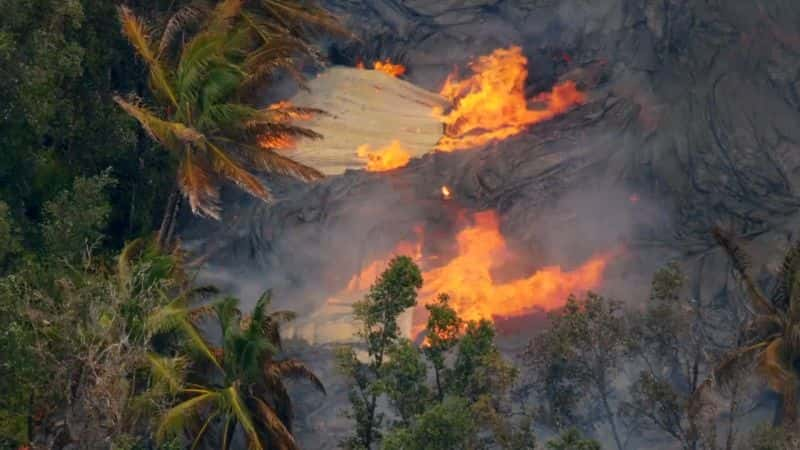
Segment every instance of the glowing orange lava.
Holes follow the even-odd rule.
[[[450,304],[464,320],[488,319],[493,320],[522,316],[540,310],[552,310],[563,306],[570,294],[579,294],[601,287],[605,270],[618,252],[612,251],[597,254],[573,270],[567,271],[556,265],[541,268],[525,277],[507,281],[497,281],[492,273],[494,269],[509,261],[511,254],[499,229],[498,217],[493,210],[474,214],[472,224],[461,230],[456,236],[457,252],[445,265],[426,269],[425,266],[437,260],[436,255],[426,255],[422,253],[423,230],[415,228],[416,242],[402,241],[391,254],[411,256],[423,269],[423,284],[414,314],[411,333],[414,337],[421,332],[427,319],[425,305],[435,302],[439,294],[444,293],[450,295]],[[365,292],[387,266],[391,255],[372,262],[350,280],[346,288],[339,296],[352,296]]]
[[[392,63],[391,58],[387,58],[383,61],[375,61],[373,64],[373,70],[379,71],[385,73],[394,77],[399,77],[405,74],[407,69],[404,65]],[[366,69],[365,65],[361,60],[356,63],[356,69]]]
[[[381,172],[395,169],[406,166],[411,158],[408,150],[404,148],[398,140],[393,140],[389,146],[373,150],[366,144],[359,146],[357,150],[357,156],[366,161],[366,171]]]
[[[549,310],[563,306],[571,293],[579,293],[598,288],[602,282],[604,272],[613,255],[609,253],[594,256],[572,271],[564,271],[560,266],[549,266],[541,268],[527,277],[506,282],[496,282],[492,274],[492,269],[502,263],[510,252],[500,231],[498,219],[493,210],[475,214],[473,225],[462,230],[457,236],[458,254],[445,265],[424,272],[424,282],[414,320],[417,330],[424,325],[422,314],[425,304],[435,301],[439,293],[447,293],[451,298],[451,305],[464,320],[491,319],[516,316],[532,312],[538,309]]]
[[[451,198],[452,194],[450,190],[447,186],[443,185],[441,188],[441,192],[442,196],[443,199],[448,200]]]
[[[550,91],[541,94],[532,99],[535,103],[543,103],[544,109],[530,109],[524,91],[527,74],[527,59],[518,45],[504,49],[497,49],[492,54],[480,57],[469,66],[474,75],[460,81],[454,73],[448,77],[440,93],[454,104],[449,113],[438,107],[432,113],[446,125],[445,135],[437,145],[437,150],[452,151],[474,147],[505,139],[519,133],[529,126],[552,118],[574,106],[585,102],[586,95],[578,90],[574,81],[566,81],[558,84]]]
[[[373,65],[374,70],[383,72],[395,77],[401,76],[406,73],[406,68],[404,65],[392,63],[388,57],[385,61],[376,61]]]

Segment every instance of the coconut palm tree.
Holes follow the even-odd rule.
[[[246,101],[248,92],[266,77],[282,69],[294,70],[294,55],[314,53],[300,33],[304,26],[295,23],[331,20],[318,9],[307,10],[284,1],[263,1],[268,7],[256,15],[254,6],[243,0],[226,0],[179,11],[166,25],[159,43],[154,42],[146,24],[125,7],[119,9],[124,34],[148,67],[151,92],[159,105],[149,109],[138,100],[116,97],[115,101],[142,125],[149,135],[171,153],[178,165],[177,189],[169,199],[159,233],[159,243],[163,248],[170,240],[181,193],[187,199],[193,213],[219,219],[220,213],[218,180],[230,180],[247,192],[264,200],[271,200],[270,191],[250,170],[257,170],[292,176],[307,181],[322,177],[320,172],[290,159],[261,143],[282,142],[295,137],[319,138],[318,134],[309,129],[293,125],[292,120],[321,111],[294,107],[286,102],[262,108]],[[178,51],[170,51],[177,36],[184,36]],[[187,31],[193,17],[198,24],[191,34]],[[296,12],[295,16],[281,16],[280,11]],[[279,17],[293,18],[290,23],[279,22]]]
[[[210,306],[193,309],[187,307],[185,298],[179,298],[150,318],[149,327],[155,331],[178,330],[186,335],[192,349],[209,363],[208,367],[198,364],[196,374],[183,381],[178,373],[172,371],[168,360],[156,365],[161,373],[159,378],[180,386],[178,391],[182,401],[167,411],[161,419],[156,436],[160,439],[182,432],[191,433],[192,449],[219,434],[221,441],[217,448],[229,449],[238,433],[242,433],[251,449],[262,449],[272,445],[281,449],[295,449],[297,445],[291,433],[292,409],[291,400],[283,380],[288,377],[307,379],[324,394],[324,387],[318,378],[302,363],[293,359],[275,359],[281,348],[279,325],[295,317],[288,311],[266,312],[271,299],[268,293],[260,297],[251,315],[243,315],[238,308],[238,299],[227,297]],[[219,326],[222,346],[217,348],[209,344],[197,329],[197,322],[213,318]],[[210,433],[215,428],[219,433]]]
[[[718,228],[714,232],[714,237],[731,259],[733,267],[740,277],[750,304],[755,315],[743,329],[743,340],[740,346],[725,357],[715,370],[715,375],[718,381],[727,382],[742,363],[755,361],[757,369],[772,389],[781,395],[781,405],[777,418],[784,425],[796,424],[798,413],[797,399],[800,370],[800,241],[794,244],[785,254],[774,290],[769,297],[759,287],[750,271],[750,267],[747,256],[730,234]]]

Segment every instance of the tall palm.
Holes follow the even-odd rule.
[[[725,382],[743,362],[756,361],[758,371],[781,397],[780,421],[785,425],[795,424],[798,417],[798,405],[797,398],[800,379],[800,241],[794,244],[785,254],[774,290],[769,297],[762,291],[751,274],[747,256],[731,236],[720,229],[714,229],[714,237],[731,259],[733,267],[739,275],[744,286],[747,297],[754,313],[754,317],[743,330],[744,339],[741,346],[726,356],[716,369],[715,374],[718,380]]]
[[[212,365],[187,383],[175,381],[181,385],[178,391],[183,400],[165,413],[161,420],[157,434],[160,439],[184,431],[192,434],[192,449],[212,437],[211,429],[218,429],[222,440],[217,447],[228,450],[239,430],[245,436],[251,449],[262,449],[271,444],[280,449],[296,449],[297,445],[291,433],[292,409],[291,400],[283,380],[288,377],[298,377],[311,381],[315,387],[324,393],[324,387],[318,378],[302,363],[293,359],[275,359],[281,347],[279,328],[280,324],[293,318],[293,314],[285,311],[267,312],[270,301],[269,294],[265,294],[258,301],[251,315],[242,315],[238,308],[238,299],[226,298],[208,307],[190,310],[181,298],[150,319],[151,328],[159,330],[177,329],[187,334],[190,345]],[[208,344],[196,329],[196,322],[211,316],[220,326],[222,347],[216,348]],[[180,380],[178,375],[170,375],[169,367],[165,367],[162,378]]]
[[[194,213],[220,219],[218,180],[227,178],[252,195],[265,200],[271,199],[270,191],[249,169],[254,169],[297,177],[303,180],[312,180],[322,176],[319,171],[296,162],[259,143],[264,142],[281,142],[294,137],[321,137],[311,130],[290,124],[293,119],[318,111],[294,107],[286,102],[264,108],[246,101],[247,93],[265,77],[280,69],[293,69],[293,55],[310,52],[311,47],[293,31],[265,22],[270,16],[245,12],[245,0],[223,0],[209,8],[199,28],[192,34],[182,31],[181,24],[187,25],[187,16],[168,21],[160,43],[155,43],[148,32],[146,24],[125,7],[119,8],[123,32],[148,67],[151,92],[160,105],[151,110],[137,101],[116,97],[115,101],[141,124],[151,137],[172,154],[178,163],[177,185]],[[164,245],[172,227],[179,197],[174,194],[168,203],[159,236],[159,243]],[[170,44],[178,34],[185,38],[175,56],[169,50]],[[300,18],[313,21],[312,12]]]

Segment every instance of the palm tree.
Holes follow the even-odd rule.
[[[203,356],[202,360],[211,363],[209,368],[198,364],[198,372],[186,382],[170,368],[181,366],[169,358],[156,359],[156,366],[161,380],[173,380],[170,384],[179,387],[177,391],[183,400],[163,414],[156,435],[160,440],[183,431],[191,434],[192,448],[212,438],[211,429],[218,429],[221,440],[218,448],[229,449],[238,432],[242,432],[252,449],[263,449],[270,445],[283,449],[296,449],[297,445],[291,433],[292,403],[283,380],[288,377],[307,379],[324,394],[324,386],[309,368],[295,359],[275,359],[281,348],[279,325],[295,317],[288,311],[267,312],[271,296],[267,293],[259,299],[251,315],[242,315],[238,308],[238,299],[227,297],[209,306],[190,310],[186,304],[186,297],[180,297],[150,318],[149,325],[153,331],[179,330],[187,336],[191,348]],[[210,346],[196,328],[196,322],[212,317],[220,326],[222,347],[217,348]]]
[[[723,383],[730,379],[737,369],[743,363],[754,361],[759,372],[766,380],[771,388],[781,396],[781,406],[777,417],[784,426],[795,424],[798,416],[798,406],[797,401],[800,364],[800,240],[786,252],[777,280],[776,286],[770,297],[764,294],[751,273],[747,256],[731,236],[717,227],[714,231],[714,237],[730,257],[733,267],[740,277],[750,304],[753,310],[754,316],[743,330],[743,341],[739,347],[727,355],[717,367],[715,373],[716,378]]]
[[[317,8],[308,9],[283,0],[264,0],[260,9],[244,0],[223,0],[212,6],[203,1],[181,10],[168,20],[158,45],[151,38],[146,24],[125,7],[119,8],[123,32],[149,69],[150,88],[159,105],[151,110],[138,100],[115,97],[115,101],[141,124],[151,137],[172,154],[178,165],[177,188],[169,198],[157,240],[163,248],[170,241],[180,200],[179,191],[187,199],[194,214],[220,219],[218,180],[228,179],[247,192],[266,201],[272,199],[269,189],[251,172],[249,168],[295,177],[307,181],[322,177],[320,172],[283,156],[260,142],[281,142],[294,137],[320,138],[311,130],[291,124],[293,119],[322,111],[294,107],[285,102],[268,107],[258,107],[244,100],[250,90],[268,76],[283,68],[294,72],[294,55],[315,53],[300,34],[305,28],[318,23],[333,29],[333,18]],[[178,52],[170,51],[177,36],[184,36]],[[194,22],[196,31],[189,34],[189,28]]]

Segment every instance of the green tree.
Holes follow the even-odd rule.
[[[115,3],[104,0],[32,0],[28,1],[0,0],[3,15],[0,26],[0,110],[4,119],[0,123],[0,198],[6,202],[27,248],[38,250],[41,242],[38,225],[42,216],[44,203],[71,185],[76,177],[90,177],[110,168],[110,175],[119,181],[108,189],[111,199],[107,245],[121,247],[124,240],[149,230],[158,212],[158,202],[167,186],[162,167],[169,162],[138,135],[136,127],[111,100],[116,91],[138,91],[141,95],[145,79],[119,29],[119,24],[114,15]],[[148,1],[148,11],[156,15],[181,2]]]
[[[455,450],[475,448],[476,433],[478,429],[470,408],[470,402],[464,398],[454,397],[447,397],[444,401],[437,403],[416,418],[412,426],[396,428],[387,435],[382,444],[381,448],[385,450]]]
[[[32,443],[43,448],[54,448],[66,441],[80,442],[89,447],[102,447],[112,438],[148,436],[148,417],[168,401],[170,391],[159,383],[135,382],[148,368],[149,339],[141,326],[147,313],[163,304],[163,293],[175,285],[171,275],[172,259],[147,251],[140,243],[132,243],[121,253],[116,269],[108,269],[106,260],[87,257],[81,265],[64,264],[73,257],[58,255],[45,260],[29,259],[0,281],[0,320],[4,330],[0,335],[0,351],[5,355],[0,365],[0,415],[4,418],[0,436],[21,443]],[[70,236],[78,242],[83,234],[69,225],[67,231],[57,231],[59,235]]]
[[[549,450],[601,450],[601,446],[597,441],[590,439],[584,439],[578,430],[571,428],[561,433],[557,438],[551,440],[546,443],[546,448]]]
[[[367,354],[367,362],[362,362],[357,356],[354,348],[343,348],[338,351],[337,358],[339,367],[352,383],[349,396],[351,404],[350,416],[356,423],[355,433],[344,441],[343,445],[352,448],[368,449],[380,441],[384,414],[378,411],[378,400],[382,393],[382,378],[386,369],[387,357],[400,339],[400,331],[397,318],[407,309],[415,305],[418,291],[422,284],[422,277],[419,269],[408,256],[399,256],[392,259],[387,268],[371,287],[365,298],[354,305],[354,317],[359,323],[358,337]]]
[[[543,398],[547,401],[549,409],[546,413],[557,428],[572,424],[576,416],[575,409],[582,400],[594,399],[599,404],[602,418],[609,425],[616,444],[620,450],[624,448],[616,417],[616,410],[613,400],[613,382],[620,369],[627,348],[628,332],[623,319],[620,304],[589,292],[585,300],[581,301],[571,296],[562,310],[550,314],[550,327],[534,341],[529,354],[534,368],[536,379],[541,381]]]
[[[711,410],[712,404],[704,393],[711,368],[710,357],[717,352],[709,323],[713,315],[710,307],[697,296],[689,301],[686,290],[686,278],[676,263],[671,263],[655,272],[653,279],[650,298],[643,311],[631,313],[629,318],[630,330],[629,348],[634,361],[641,363],[639,373],[629,390],[629,398],[622,403],[621,413],[633,426],[659,430],[677,441],[681,448],[688,450],[714,446],[710,443],[716,439],[716,422],[706,418],[714,416]],[[728,438],[731,448],[738,405],[738,389],[734,389],[728,413]],[[716,332],[718,341],[722,333]]]
[[[254,196],[266,200],[272,198],[269,189],[251,172],[250,168],[311,180],[323,176],[318,171],[289,159],[259,142],[279,141],[294,137],[319,138],[312,130],[292,125],[291,121],[301,115],[320,112],[296,107],[283,103],[261,108],[243,100],[245,92],[277,70],[293,67],[292,54],[309,52],[310,46],[297,37],[281,32],[281,27],[260,20],[245,9],[245,1],[226,0],[217,3],[204,18],[199,32],[190,35],[174,59],[167,50],[171,42],[190,21],[197,21],[200,9],[183,10],[166,23],[160,44],[155,43],[147,31],[147,26],[124,6],[120,11],[124,34],[149,68],[150,87],[159,104],[157,111],[150,110],[136,100],[130,101],[116,96],[115,101],[129,114],[178,162],[177,185],[194,213],[216,218],[220,217],[218,178],[227,179]],[[179,200],[176,192],[169,198],[158,241],[163,244],[170,240]],[[315,10],[285,17],[313,22],[322,12]],[[294,11],[283,2],[263,2],[273,8]]]
[[[433,367],[437,396],[440,402],[444,399],[444,391],[443,380],[446,376],[445,367],[445,358],[447,354],[458,342],[463,323],[455,311],[449,304],[449,297],[445,294],[440,294],[436,303],[425,306],[429,314],[426,326],[426,341],[423,347],[423,352]]]
[[[747,298],[756,315],[742,327],[744,335],[743,341],[739,347],[722,358],[715,371],[715,378],[725,385],[742,365],[755,361],[759,372],[766,380],[771,388],[781,396],[781,403],[779,412],[776,416],[779,422],[788,428],[796,424],[798,416],[797,396],[798,392],[798,367],[800,367],[800,342],[795,338],[800,328],[800,286],[797,281],[800,277],[800,241],[791,246],[784,256],[781,270],[777,277],[774,291],[769,298],[758,285],[750,271],[750,266],[747,256],[732,236],[718,228],[713,231],[716,240],[729,256],[735,271],[740,277]]]
[[[381,389],[387,396],[400,417],[402,424],[406,425],[410,424],[414,416],[424,411],[427,405],[430,394],[426,384],[427,378],[427,368],[420,351],[409,339],[399,339],[396,345],[392,346],[387,353],[387,360],[381,378]]]
[[[267,294],[260,297],[251,315],[242,315],[238,308],[238,299],[228,297],[216,302],[212,306],[191,310],[187,306],[185,297],[178,298],[149,318],[149,328],[160,331],[176,330],[185,335],[193,348],[210,366],[201,365],[184,380],[180,373],[165,365],[161,366],[163,378],[172,380],[182,401],[165,412],[161,418],[157,432],[158,440],[179,436],[181,431],[191,432],[192,447],[215,438],[212,429],[219,428],[219,449],[231,448],[238,429],[245,435],[249,448],[262,449],[274,445],[280,448],[298,448],[291,431],[292,417],[291,399],[282,380],[288,376],[310,380],[315,387],[324,392],[323,384],[305,365],[295,359],[275,359],[281,347],[279,325],[294,316],[284,311],[267,312],[271,297]],[[197,329],[193,321],[212,316],[220,327],[222,347],[217,348],[209,345]]]

